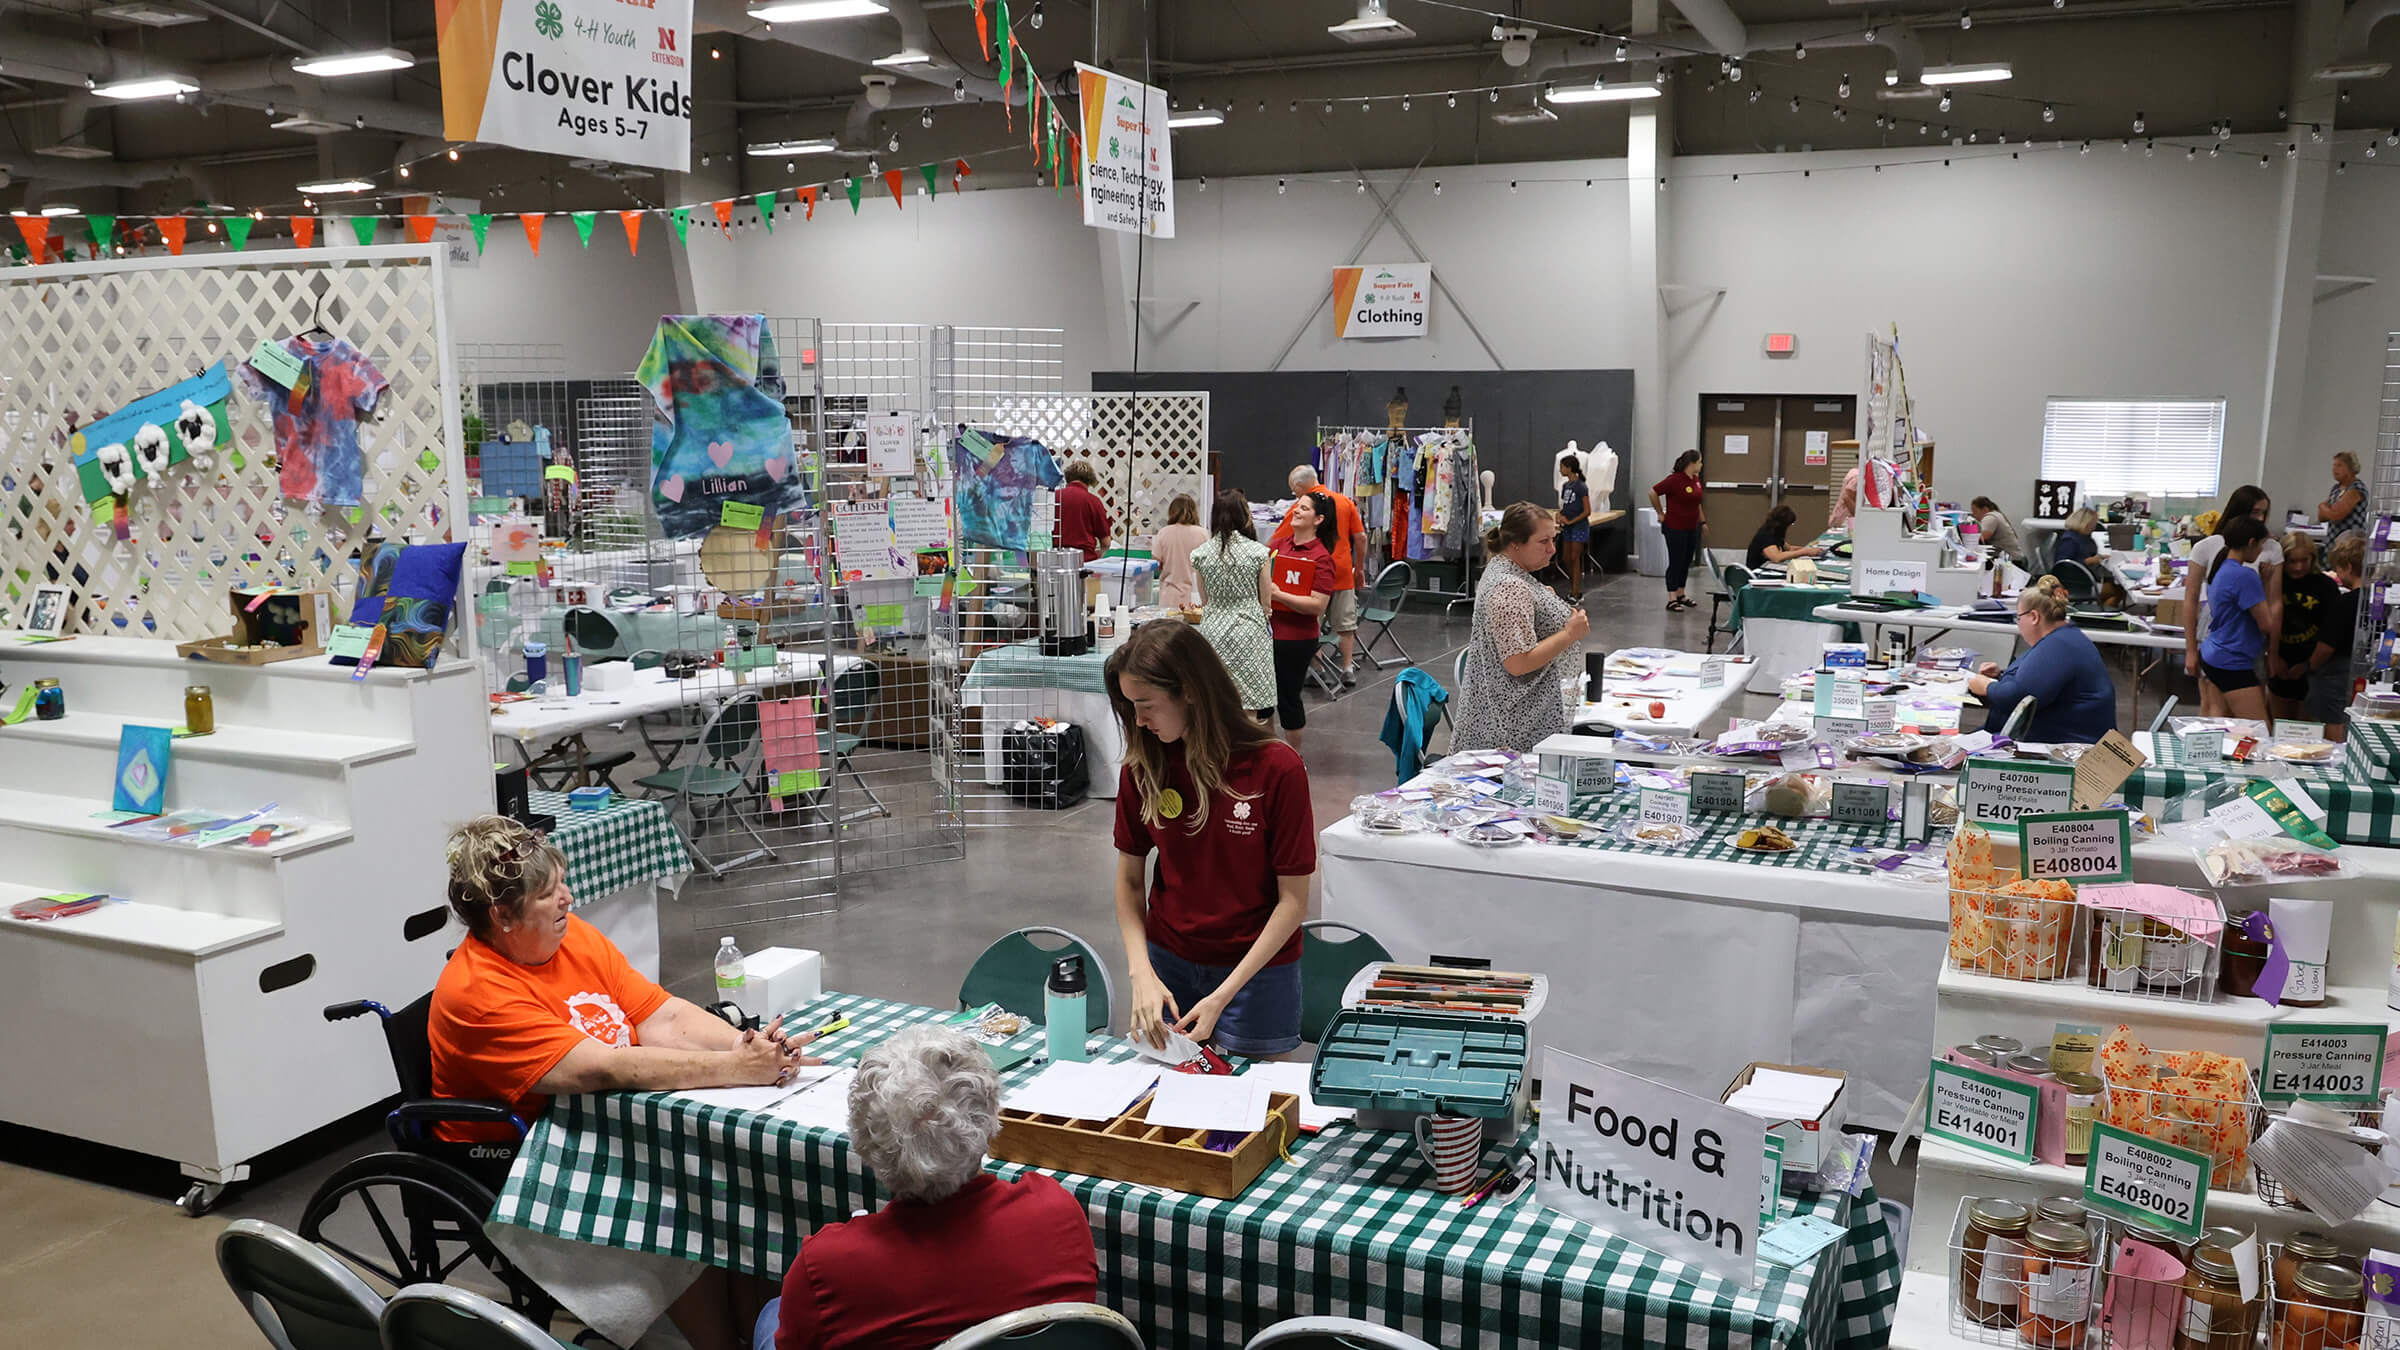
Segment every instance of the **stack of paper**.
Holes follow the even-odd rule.
[[[1002,1106],[1020,1113],[1107,1122],[1125,1111],[1158,1081],[1161,1072],[1156,1064],[1137,1060],[1109,1064],[1067,1061],[1055,1062],[1026,1084],[1008,1091]]]
[[[1315,1130],[1336,1122],[1354,1119],[1355,1109],[1321,1106],[1315,1102],[1309,1092],[1311,1066],[1307,1063],[1286,1061],[1254,1063],[1243,1077],[1262,1080],[1270,1092],[1288,1093],[1299,1099],[1299,1125],[1304,1130]]]
[[[842,1134],[848,1131],[847,1099],[856,1071],[853,1067],[813,1066],[803,1071],[818,1076],[767,1109],[768,1114],[809,1127],[825,1128]]]
[[[1170,1072],[1163,1075],[1145,1116],[1148,1124],[1172,1128],[1225,1131],[1246,1134],[1264,1128],[1268,1114],[1269,1084],[1254,1072],[1239,1076],[1203,1075]]]
[[[1762,1067],[1754,1069],[1751,1080],[1725,1099],[1725,1104],[1769,1121],[1817,1119],[1829,1107],[1843,1085],[1841,1079],[1794,1073]]]

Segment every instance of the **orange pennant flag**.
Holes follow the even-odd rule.
[[[188,222],[186,218],[181,216],[153,217],[171,254],[179,256],[183,252]]]
[[[883,176],[897,206],[905,206],[902,192],[903,170],[886,170]]]
[[[289,220],[293,238],[297,247],[305,249],[313,246],[318,220],[311,216],[292,216]]]
[[[638,255],[638,241],[643,213],[641,210],[623,210],[618,213],[628,238],[629,253]]]
[[[427,244],[433,241],[437,222],[433,215],[412,215],[407,217],[407,224],[411,235],[418,244]]]
[[[37,215],[17,214],[14,218],[18,229],[27,244],[31,261],[37,264],[44,261],[49,229],[49,219]]]
[[[820,188],[813,186],[797,189],[797,198],[804,204],[804,221],[813,220],[813,211],[818,199]]]
[[[713,202],[713,210],[722,230],[728,233],[733,204],[732,199],[724,199]]]
[[[520,218],[533,253],[538,258],[542,232],[543,213],[523,213]]]

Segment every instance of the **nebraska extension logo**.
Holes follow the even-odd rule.
[[[679,37],[677,28],[669,26],[658,26],[656,48],[651,55],[654,63],[680,68],[686,64],[685,59],[677,52]],[[625,3],[642,3],[642,0],[624,0]]]

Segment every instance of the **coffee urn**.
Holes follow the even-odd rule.
[[[1070,656],[1088,653],[1093,644],[1084,603],[1083,557],[1080,549],[1043,550],[1033,554],[1034,582],[1040,631],[1040,650],[1045,656]]]

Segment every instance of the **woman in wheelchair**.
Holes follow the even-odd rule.
[[[428,1024],[434,1096],[503,1100],[522,1121],[539,1117],[555,1094],[773,1084],[789,1081],[799,1066],[821,1062],[801,1054],[810,1037],[740,1030],[640,975],[607,937],[573,914],[564,858],[545,838],[515,821],[494,814],[462,825],[448,840],[448,901],[468,930],[435,985]],[[670,1312],[697,1350],[739,1345],[739,1313],[729,1303],[722,1271],[699,1279]],[[458,1141],[510,1137],[509,1127],[444,1122],[436,1127],[439,1138]]]

